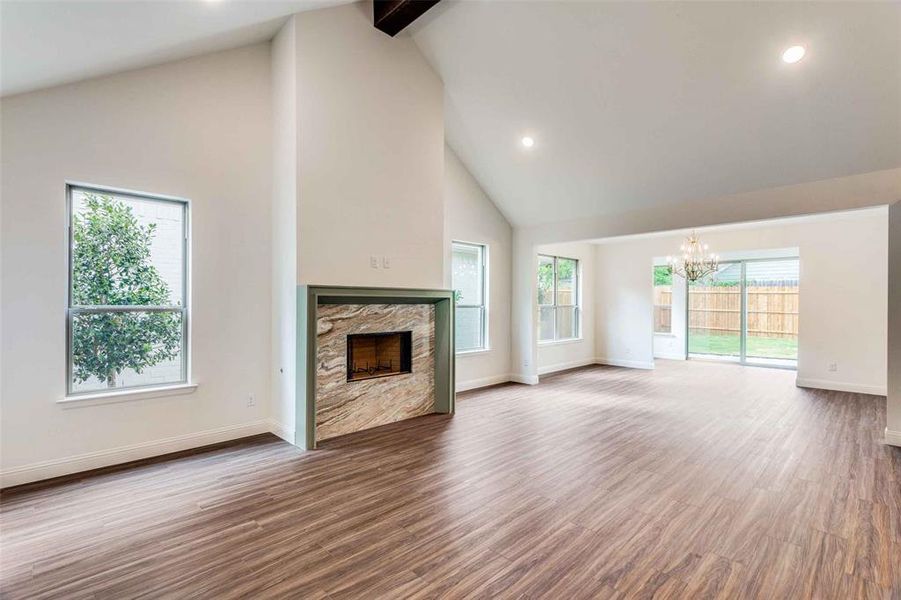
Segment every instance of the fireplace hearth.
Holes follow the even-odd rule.
[[[347,335],[347,381],[357,381],[398,375],[412,372],[411,348],[412,344],[412,331],[403,331],[401,332],[392,332],[357,334]]]

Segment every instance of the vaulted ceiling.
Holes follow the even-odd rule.
[[[522,226],[582,218],[901,166],[901,3],[730,3],[484,2],[443,2],[413,25],[415,41],[445,83],[447,140],[512,223]],[[803,43],[808,53],[798,64],[787,64],[780,59],[784,48]],[[519,142],[527,134],[536,144],[528,151]]]
[[[400,35],[410,35],[444,82],[447,140],[513,225],[528,226],[584,218],[886,169],[901,166],[901,3],[761,3],[743,2],[705,3],[443,0]],[[299,0],[136,2],[3,0],[0,4],[0,93],[6,95],[269,39],[291,13],[344,3],[348,0]],[[781,52],[793,43],[807,46],[807,55],[797,64],[782,63]],[[519,143],[523,136],[533,136],[536,145],[527,150]]]
[[[265,0],[243,1],[221,0],[46,0],[3,0],[0,5],[0,95],[4,96],[196,55],[271,39],[290,14],[346,3],[352,0]]]

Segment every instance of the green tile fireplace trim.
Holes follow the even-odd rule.
[[[454,368],[454,309],[453,294],[452,290],[391,288],[375,288],[303,285],[297,288],[296,414],[295,445],[307,449],[315,449],[316,404],[316,368],[317,342],[316,327],[319,304],[435,304],[435,412],[449,414],[454,412],[455,385]]]

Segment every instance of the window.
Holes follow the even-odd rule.
[[[486,274],[487,256],[487,247],[483,245],[455,242],[452,245],[452,283],[454,291],[455,309],[455,344],[457,352],[462,352],[487,349],[487,278]]]
[[[186,201],[152,197],[139,194],[70,185],[67,190],[69,209],[69,299],[67,315],[67,391],[68,395],[184,383],[188,382],[187,333],[187,258],[188,206]]]
[[[654,280],[654,333],[668,334],[672,333],[672,272],[669,266],[654,266],[653,274]]]
[[[547,341],[575,339],[580,338],[580,315],[579,262],[575,259],[539,255],[538,280],[539,326],[539,341]]]

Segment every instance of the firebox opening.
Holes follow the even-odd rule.
[[[412,372],[411,349],[412,331],[364,334],[353,334],[347,336],[347,381],[356,381],[389,376]]]

